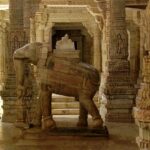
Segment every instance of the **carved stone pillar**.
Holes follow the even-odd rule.
[[[23,27],[23,0],[19,1],[21,0],[9,0],[9,7],[10,21],[11,26],[9,27],[13,29],[14,28],[18,28]]]
[[[22,0],[24,1],[23,6],[23,25],[26,30],[27,30],[27,34],[29,34],[30,24],[30,18],[33,18],[36,12],[39,8],[39,4],[41,0]]]
[[[30,43],[36,42],[36,38],[35,25],[35,20],[34,19],[30,19]]]
[[[150,49],[148,55],[144,57],[143,66],[143,75],[144,79],[142,83],[141,84],[140,88],[138,92],[137,99],[137,104],[135,108],[134,109],[134,113],[135,121],[139,128],[139,136],[137,138],[137,143],[139,146],[140,150],[149,150],[150,148]]]
[[[16,89],[15,84],[16,86],[15,80],[15,76],[13,64],[13,51],[22,46],[28,42],[28,37],[27,37],[23,27],[23,0],[9,0],[9,8],[10,26],[8,39],[8,54],[9,54],[7,59],[9,60],[8,70],[7,72],[7,76],[4,84],[4,88],[1,94],[3,99],[3,112],[2,121],[9,122],[14,122],[16,119],[17,113],[18,113],[16,101]]]
[[[106,71],[104,72],[105,80],[103,91],[102,102],[106,104],[107,102],[107,116],[106,116],[108,121],[127,122],[129,122],[133,120],[132,115],[132,108],[134,104],[135,91],[131,83],[130,76],[130,68],[128,59],[128,40],[126,27],[125,16],[125,0],[106,0],[105,7],[106,5],[105,13],[106,19],[105,26],[106,30],[105,32],[106,42],[107,56]],[[100,5],[105,1],[100,0],[96,0],[98,4],[99,8],[103,7]]]
[[[3,20],[7,18],[1,18],[0,25],[1,25],[0,30],[0,48],[1,46],[0,53],[0,92],[3,88],[3,86],[5,79],[6,74],[7,76],[7,64],[5,63],[9,63],[8,62],[6,57],[8,57],[8,53],[6,52],[8,52],[7,41],[8,25],[5,21],[6,20]]]
[[[52,49],[52,32],[54,31],[52,31],[54,24],[55,23],[48,23],[48,24],[44,31],[44,41],[45,43],[49,43],[49,46],[51,47],[49,47],[51,51]]]
[[[100,49],[100,30],[97,24],[95,24],[94,27],[94,36],[93,40],[95,41],[93,41],[94,45],[94,49],[93,47],[94,51],[94,57],[93,55],[94,59],[93,57],[94,61],[94,67],[100,71],[101,69],[101,65],[100,67],[101,63],[101,58],[100,54],[101,56]]]
[[[145,53],[143,57],[142,70],[142,78],[143,80],[141,84],[140,83],[140,88],[137,95],[136,100],[136,106],[134,109],[134,115],[135,121],[139,128],[139,135],[136,140],[137,140],[137,143],[140,149],[141,150],[149,150],[150,148],[150,41],[150,24],[149,20],[150,14],[150,1],[145,12],[142,12],[142,28],[143,34],[142,49],[144,49]]]
[[[24,0],[23,14],[23,24],[25,28],[29,28],[30,27],[30,23],[31,11],[32,7],[31,9],[31,0]]]
[[[44,42],[44,26],[41,21],[42,19],[41,20],[42,16],[42,15],[39,11],[37,14],[36,12],[36,18],[35,16],[36,24],[35,23],[36,31],[36,42]]]

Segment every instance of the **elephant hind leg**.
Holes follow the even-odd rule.
[[[85,94],[82,93],[79,98],[79,100],[81,104],[87,111],[92,117],[93,121],[93,128],[99,128],[103,126],[103,122],[99,112],[95,104],[92,99],[88,95],[84,93]]]
[[[77,127],[87,127],[88,125],[88,120],[87,122],[88,117],[88,113],[84,106],[80,103],[79,114],[79,120],[77,124]]]
[[[45,130],[50,129],[51,130],[56,128],[56,124],[52,117],[50,116],[46,116],[48,117],[42,117],[42,130]]]

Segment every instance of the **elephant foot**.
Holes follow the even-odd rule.
[[[102,128],[103,126],[103,121],[100,117],[99,119],[94,119],[93,122],[93,126],[91,127],[96,128]]]
[[[28,123],[16,121],[14,124],[15,127],[17,128],[24,129],[28,129],[29,128],[29,124]]]
[[[56,124],[54,120],[50,117],[46,117],[42,118],[42,130],[47,130],[48,129],[52,130],[56,128]]]
[[[80,118],[77,124],[77,127],[84,128],[84,127],[88,127],[88,123],[87,120],[80,120]]]
[[[30,128],[37,127],[41,127],[41,120],[39,119],[33,119],[29,125],[30,125]]]

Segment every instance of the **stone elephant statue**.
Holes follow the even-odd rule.
[[[32,123],[35,125],[40,125],[41,123],[43,129],[47,129],[47,128],[51,129],[56,127],[56,124],[52,116],[51,109],[51,99],[52,93],[58,94],[62,95],[75,97],[79,101],[80,105],[79,120],[76,126],[83,127],[88,127],[87,117],[88,113],[92,116],[93,122],[93,127],[98,128],[102,127],[103,123],[102,119],[96,106],[92,100],[99,87],[100,80],[98,71],[92,66],[84,63],[79,62],[75,62],[63,59],[56,58],[53,52],[49,50],[49,45],[45,43],[34,42],[36,43],[31,43],[24,46],[20,48],[15,51],[13,56],[16,73],[17,79],[17,83],[18,97],[22,97],[20,93],[25,93],[24,83],[25,79],[24,74],[24,62],[31,63],[37,66],[38,73],[37,77],[40,84],[40,90],[38,106],[38,110],[35,112],[36,120],[39,120]]]

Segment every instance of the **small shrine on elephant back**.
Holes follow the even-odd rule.
[[[53,51],[55,57],[57,58],[68,59],[72,61],[79,61],[77,62],[81,61],[80,58],[81,60],[80,55],[80,50],[75,49],[75,43],[70,39],[69,38],[68,34],[65,34],[67,35],[63,35],[65,36],[60,39],[62,40],[58,40],[56,43],[56,47]]]

